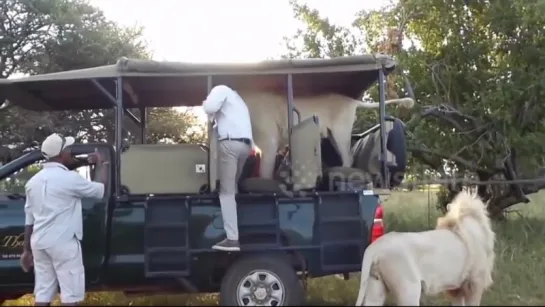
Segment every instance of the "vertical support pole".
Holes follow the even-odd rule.
[[[145,107],[141,107],[139,108],[140,112],[140,124],[141,122],[140,129],[140,136],[141,144],[145,144],[146,142],[146,136],[147,116],[147,108]]]
[[[293,169],[292,171],[293,164],[291,151],[292,145],[292,140],[293,118],[294,109],[293,100],[293,78],[292,74],[287,74],[287,90],[288,122],[288,143],[289,147],[288,154],[288,160],[290,164],[288,168],[289,178],[292,178],[293,174]],[[288,191],[293,189],[293,185],[290,179],[288,187]]]
[[[380,125],[381,147],[380,155],[381,167],[381,188],[389,188],[389,176],[387,164],[387,151],[386,126],[385,122],[386,114],[386,110],[385,99],[386,101],[385,92],[385,83],[386,79],[383,68],[378,71],[379,77],[379,107]]]
[[[213,82],[212,77],[213,76],[208,76],[207,79],[207,94],[211,91]]]
[[[122,77],[118,77],[115,82],[116,86],[116,101],[115,114],[116,112],[115,121],[115,195],[117,199],[121,196],[120,191],[121,182],[120,175],[120,159],[123,139],[122,130],[124,110],[123,105],[123,82]]]
[[[218,149],[217,142],[218,142],[216,134],[213,127],[213,123],[208,120],[207,117],[208,145],[209,150],[208,154],[209,158],[208,159],[208,172],[210,192],[214,192],[217,187],[217,178],[218,176],[217,171],[218,167],[217,162]],[[213,86],[213,80],[212,76],[207,76],[207,95],[209,94]]]

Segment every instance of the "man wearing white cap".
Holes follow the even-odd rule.
[[[21,263],[23,270],[27,271],[34,265],[35,284],[34,293],[36,306],[48,306],[58,291],[56,286],[60,286],[61,305],[75,305],[84,300],[85,288],[85,275],[81,251],[80,242],[83,236],[82,229],[82,215],[81,198],[95,198],[100,199],[104,197],[104,186],[107,176],[103,168],[99,167],[104,173],[96,176],[103,182],[94,182],[87,180],[77,173],[69,170],[67,166],[73,165],[75,160],[70,151],[70,147],[75,141],[73,137],[64,137],[58,134],[52,134],[46,138],[42,144],[41,151],[47,160],[42,169],[26,183],[25,226],[24,251],[21,257]],[[99,165],[104,164],[99,153],[89,154],[89,163]]]
[[[209,94],[203,104],[203,109],[208,116],[216,121],[216,131],[218,138],[218,145],[219,149],[218,158],[220,187],[219,196],[224,227],[226,234],[226,239],[219,242],[212,247],[213,249],[227,251],[240,251],[239,241],[237,207],[235,196],[237,189],[237,183],[245,163],[251,151],[253,141],[252,136],[252,129],[249,111],[245,103],[238,93],[225,85],[218,85],[211,89]]]

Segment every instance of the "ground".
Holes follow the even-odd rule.
[[[531,196],[531,203],[518,205],[513,208],[514,212],[509,214],[509,221],[495,224],[498,239],[496,247],[497,259],[493,286],[484,296],[482,305],[541,305],[545,305],[545,264],[542,259],[545,254],[545,244],[543,240],[545,233],[545,191]],[[432,228],[439,213],[435,210],[435,195],[433,191],[429,193],[421,192],[396,192],[385,202],[385,221],[387,230],[404,231],[420,231]],[[217,295],[189,295],[128,298],[119,293],[92,293],[87,296],[85,305],[132,305],[149,306],[160,305],[181,306],[218,305]],[[332,276],[309,281],[308,303],[312,305],[346,306],[353,305],[357,296],[359,281],[357,277],[347,281]],[[29,295],[14,301],[8,301],[3,306],[23,306],[32,303]],[[440,297],[423,299],[423,305],[447,305],[447,301]]]

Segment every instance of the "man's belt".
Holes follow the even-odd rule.
[[[248,145],[251,145],[252,141],[248,138],[222,138],[224,139],[219,139],[219,141],[225,141],[227,140],[232,141],[236,141],[241,142]]]

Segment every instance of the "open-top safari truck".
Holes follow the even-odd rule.
[[[332,171],[348,173],[346,169],[325,162],[332,153],[328,138],[320,135],[317,117],[298,118],[293,102],[294,88],[297,95],[315,95],[332,92],[359,99],[367,88],[378,81],[381,95],[380,124],[356,137],[354,146],[367,147],[357,140],[367,140],[381,156],[381,187],[390,187],[389,170],[403,171],[405,163],[403,125],[397,119],[386,119],[384,100],[384,78],[395,66],[395,61],[386,57],[371,55],[330,59],[287,60],[238,65],[190,64],[121,59],[114,65],[6,80],[0,82],[0,95],[12,104],[26,109],[38,111],[99,109],[113,108],[115,112],[115,138],[111,144],[76,144],[71,151],[75,154],[84,154],[99,150],[110,163],[105,166],[111,174],[106,197],[99,201],[88,199],[83,200],[84,237],[83,248],[88,291],[120,290],[126,293],[164,292],[220,292],[222,305],[297,305],[301,303],[306,278],[359,271],[363,253],[368,244],[383,233],[381,205],[378,194],[361,182],[350,182],[350,176],[331,176]],[[211,133],[209,144],[146,144],[146,108],[200,105],[209,90],[216,84],[225,84],[237,90],[247,88],[285,93],[290,129],[288,163],[300,157],[313,161],[316,182],[299,184],[300,190],[293,191],[299,177],[294,176],[277,190],[255,178],[244,178],[254,189],[237,195],[241,252],[233,253],[214,251],[210,247],[224,236],[217,191],[216,141]],[[8,299],[33,291],[33,273],[23,273],[19,266],[24,224],[24,195],[5,188],[0,194],[0,262],[0,299]],[[24,170],[37,165],[44,159],[36,149],[0,167],[0,184],[14,182]],[[123,137],[125,115],[141,128],[141,144],[125,144]],[[388,165],[386,159],[387,148],[396,155],[396,164]],[[93,174],[93,167],[75,164],[74,168],[89,168]],[[139,109],[140,117],[128,109]],[[365,152],[366,159],[377,158]],[[322,184],[326,177],[330,184]]]

